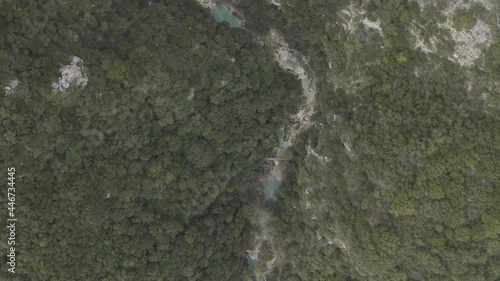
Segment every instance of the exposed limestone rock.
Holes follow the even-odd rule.
[[[366,27],[371,28],[377,30],[381,37],[382,36],[383,38],[383,33],[382,29],[380,25],[381,23],[380,19],[378,19],[375,21],[371,21],[367,18],[364,18],[362,21],[362,22]]]
[[[4,87],[5,91],[7,95],[11,95],[11,94],[15,93],[16,90],[20,83],[19,80],[15,79],[11,80],[10,79],[8,86]]]
[[[474,61],[480,57],[482,53],[482,48],[486,48],[490,46],[492,42],[492,35],[490,27],[482,21],[478,20],[473,28],[469,30],[464,30],[458,31],[448,22],[439,26],[449,31],[455,43],[455,51],[449,59],[463,66],[472,65]]]
[[[83,65],[83,61],[80,57],[73,56],[72,60],[70,65],[63,66],[60,68],[61,76],[56,84],[56,82],[52,82],[52,87],[54,92],[65,92],[72,85],[81,86],[79,87],[84,87],[88,84],[88,79],[85,68]]]

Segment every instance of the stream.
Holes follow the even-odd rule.
[[[276,193],[280,188],[282,181],[282,175],[284,168],[281,164],[286,151],[290,147],[294,144],[299,133],[312,125],[310,119],[314,111],[315,93],[315,84],[312,83],[295,52],[287,47],[288,45],[273,29],[264,41],[275,48],[275,60],[279,63],[280,67],[286,71],[296,75],[301,82],[304,101],[299,107],[299,111],[291,117],[293,121],[291,125],[280,128],[278,132],[279,146],[274,148],[273,153],[275,154],[269,160],[274,161],[274,165],[267,175],[263,176],[262,182],[264,201],[271,202],[277,200]],[[259,210],[260,213],[256,212],[258,226],[262,231],[254,237],[256,246],[251,250],[247,250],[248,258],[249,268],[255,276],[258,281],[262,281],[266,280],[266,274],[271,272],[275,261],[280,256],[279,249],[271,249],[274,255],[273,259],[266,262],[266,272],[257,274],[256,268],[259,263],[259,255],[262,244],[266,241],[273,245],[271,235],[268,230],[267,223],[269,215],[266,210]],[[241,20],[234,16],[229,6],[217,3],[213,0],[196,0],[199,4],[208,9],[210,9],[210,13],[216,22],[228,22],[231,28],[244,28]]]

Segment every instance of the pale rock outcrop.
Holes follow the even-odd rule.
[[[80,86],[81,87],[85,87],[88,82],[88,78],[86,72],[86,68],[84,67],[83,60],[77,56],[73,56],[72,60],[70,65],[64,65],[60,68],[61,76],[58,81],[52,83],[52,87],[54,92],[65,92],[72,85]]]

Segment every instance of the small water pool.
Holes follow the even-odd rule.
[[[264,190],[265,200],[268,201],[273,201],[277,200],[277,198],[275,194],[278,190],[281,184],[281,182],[277,179],[273,177],[270,177],[264,181],[264,185],[265,189]]]
[[[212,16],[215,20],[217,22],[224,22],[222,21],[228,22],[231,28],[241,28],[241,22],[234,16],[232,14],[227,7],[223,5],[218,4],[213,7],[210,12]]]

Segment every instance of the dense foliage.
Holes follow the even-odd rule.
[[[18,257],[17,280],[245,280],[249,274],[245,250],[249,248],[251,204],[258,201],[252,191],[262,173],[262,161],[277,144],[276,129],[287,122],[299,101],[301,86],[293,75],[285,74],[272,59],[271,51],[255,43],[249,34],[264,35],[272,28],[278,30],[292,47],[307,58],[307,69],[318,80],[315,127],[304,133],[288,155],[286,175],[276,202],[264,205],[271,211],[272,243],[283,252],[268,280],[498,280],[500,276],[500,144],[499,101],[500,44],[497,28],[498,4],[488,8],[476,3],[452,9],[446,1],[369,1],[283,0],[280,7],[264,0],[227,0],[245,16],[244,27],[251,32],[215,23],[195,1],[5,1],[0,1],[0,83],[2,90],[19,81],[14,91],[0,91],[2,171],[11,165],[17,169]],[[54,91],[51,86],[74,55],[81,58],[90,82],[85,86],[72,85],[66,92]],[[263,246],[259,271],[265,270],[264,259],[273,257]],[[486,40],[473,34],[479,25]],[[472,59],[461,56],[466,43],[466,55],[480,54]],[[5,258],[6,244],[0,242],[0,254]],[[467,35],[482,44],[467,42]]]
[[[316,128],[308,132],[296,146],[288,168],[288,178],[281,188],[275,212],[275,239],[285,253],[285,265],[274,273],[275,280],[498,280],[500,259],[500,134],[498,89],[500,64],[498,36],[493,36],[491,46],[482,47],[482,56],[473,65],[461,66],[449,59],[460,43],[453,42],[449,33],[438,25],[446,20],[440,10],[446,8],[446,1],[436,7],[430,4],[422,10],[415,1],[282,1],[281,10],[266,1],[235,1],[238,7],[247,13],[250,24],[265,33],[268,26],[279,29],[292,46],[310,58],[310,66],[321,80],[317,103],[319,111],[315,116]],[[476,20],[495,26],[498,14],[474,7],[467,13],[458,10],[453,24],[458,29],[471,29]],[[415,39],[411,29],[420,26],[424,35],[436,41],[436,51],[427,54],[414,47]],[[379,20],[382,33],[361,23],[365,18],[372,22]],[[307,146],[328,159],[316,157],[307,151]]]
[[[12,94],[0,91],[2,172],[10,165],[17,169],[18,267],[14,280],[239,280],[247,274],[246,249],[249,237],[247,227],[249,195],[260,171],[264,159],[277,144],[276,129],[287,121],[300,98],[300,85],[296,78],[282,71],[272,58],[270,51],[257,44],[243,30],[229,29],[227,24],[216,24],[196,2],[180,0],[159,2],[129,1],[2,1],[0,7],[0,85],[5,88],[13,78],[20,82]],[[57,81],[60,65],[69,65],[72,55],[81,58],[90,81],[84,88],[74,84],[65,92],[53,92],[51,84]],[[5,259],[6,244],[1,243],[0,251]],[[2,261],[2,271],[6,271],[6,263]]]

